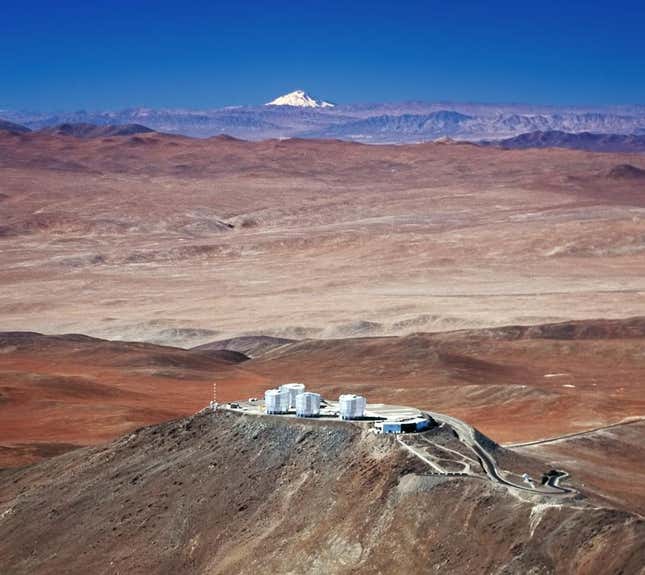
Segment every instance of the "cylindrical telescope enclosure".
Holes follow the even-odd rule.
[[[270,389],[265,392],[265,402],[266,412],[269,414],[283,414],[288,412],[289,408],[289,394],[287,390],[275,389]]]
[[[364,417],[366,403],[366,399],[361,396],[350,394],[346,394],[339,397],[339,410],[341,419],[359,419]]]
[[[289,394],[289,408],[296,408],[296,397],[304,392],[305,388],[304,384],[300,383],[288,383],[280,386],[279,390],[286,390]]]
[[[320,394],[311,392],[304,392],[297,395],[295,405],[297,417],[316,417],[320,415],[320,406],[321,398]]]

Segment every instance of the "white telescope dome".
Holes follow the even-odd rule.
[[[277,389],[270,389],[265,392],[265,400],[266,412],[269,414],[280,414],[287,413],[289,409],[289,393],[287,390]]]
[[[362,396],[351,394],[345,394],[339,396],[339,410],[341,419],[359,419],[365,416],[366,399]]]
[[[299,417],[316,417],[320,415],[320,406],[321,398],[320,394],[311,392],[304,392],[296,396],[296,402],[295,406],[296,410],[296,415]]]
[[[288,383],[280,386],[279,390],[288,392],[289,396],[289,408],[296,408],[296,397],[301,394],[305,392],[305,385],[301,383]]]

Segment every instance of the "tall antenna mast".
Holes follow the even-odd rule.
[[[210,406],[213,411],[217,409],[218,404],[217,403],[217,385],[216,381],[214,381],[212,387],[212,399],[210,403]]]

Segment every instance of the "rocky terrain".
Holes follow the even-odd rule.
[[[0,421],[0,572],[5,573],[244,573],[253,572],[342,573],[415,571],[461,573],[639,573],[643,563],[643,418],[645,237],[642,154],[595,153],[553,148],[516,150],[450,142],[393,146],[299,139],[246,142],[225,135],[201,140],[125,127],[114,117],[101,128],[74,125],[39,131],[0,130],[0,318]],[[197,413],[215,396],[221,402],[260,396],[266,388],[296,380],[332,399],[344,391],[365,394],[369,401],[415,406],[460,418],[482,430],[499,463],[519,477],[524,470],[565,469],[577,496],[558,501],[514,491],[481,477],[439,477],[394,441],[339,422],[300,422],[222,413]],[[455,115],[435,115],[433,121],[453,122]],[[342,107],[326,108],[340,123]],[[265,122],[278,117],[267,108]],[[414,113],[435,114],[421,106]]]
[[[645,412],[642,390],[645,319],[573,322],[535,326],[522,326],[397,337],[294,341],[246,338],[217,342],[193,351],[147,344],[103,341],[83,336],[46,336],[30,333],[11,333],[0,336],[0,467],[13,467],[35,462],[84,445],[97,445],[141,426],[195,413],[213,399],[213,383],[220,402],[261,396],[266,389],[288,381],[300,381],[331,399],[346,391],[365,394],[370,402],[409,405],[460,417],[499,443],[525,443],[570,434],[584,434],[563,441],[520,448],[544,461],[543,467],[568,469],[590,494],[612,507],[641,513],[645,506],[645,491],[633,485],[645,471],[638,446],[643,428],[639,422]],[[234,350],[244,349],[251,357]]]
[[[244,390],[242,383],[253,375],[238,371],[238,365],[248,358],[242,354],[229,351],[190,352],[185,350],[138,343],[111,342],[78,335],[48,336],[26,332],[0,333],[0,467],[22,465],[84,445],[101,443],[140,426],[195,412],[209,402],[213,393],[213,382],[225,372],[227,383]]]
[[[612,168],[608,175],[610,178],[619,179],[627,178],[628,179],[645,179],[645,170],[628,164],[622,164]]]
[[[337,422],[304,422],[264,416],[247,416],[222,412],[208,413],[136,431],[106,446],[76,451],[21,470],[6,470],[0,473],[0,550],[4,573],[223,573],[392,573],[401,571],[467,573],[638,573],[643,568],[645,524],[636,514],[613,509],[584,494],[565,500],[514,491],[478,477],[433,476],[421,461],[400,448],[394,438],[366,433],[353,424]]]
[[[645,488],[642,479],[645,468],[642,464],[645,459],[645,449],[643,442],[645,431],[645,423],[642,418],[632,420],[628,419],[624,423],[561,439],[534,444],[514,449],[518,452],[548,460],[552,466],[567,469],[583,483],[586,489],[602,496],[611,506],[634,510],[642,516],[645,515]]]
[[[260,336],[244,336],[223,340],[219,340],[191,348],[197,351],[226,350],[230,350],[243,353],[249,357],[257,357],[274,349],[296,342],[292,339],[258,335]]]
[[[89,123],[65,123],[41,129],[40,132],[44,134],[71,136],[82,138],[93,138],[117,136],[123,136],[154,132],[150,128],[137,124],[109,125],[97,125]]]
[[[0,119],[0,131],[4,131],[15,134],[21,133],[25,133],[30,131],[30,129],[22,125],[18,124],[8,121]]]
[[[620,176],[626,163],[637,173],[645,167],[640,154],[600,154],[563,150],[504,150],[451,143],[402,146],[371,146],[333,141],[288,140],[253,143],[222,137],[200,140],[154,133],[88,138],[36,133],[14,134],[0,133],[0,275],[2,325],[4,330],[30,330],[45,333],[83,333],[100,338],[134,340],[187,347],[243,335],[266,335],[291,339],[393,335],[517,324],[534,324],[599,317],[620,318],[641,315],[645,278],[645,198],[640,178]]]
[[[574,133],[553,130],[549,131],[539,131],[524,133],[514,137],[482,143],[486,145],[493,145],[508,149],[549,148],[563,148],[603,152],[645,152],[645,135],[633,135],[583,132]]]
[[[645,109],[641,106],[570,107],[536,106],[521,104],[487,104],[444,102],[408,102],[347,104],[318,101],[300,90],[277,98],[262,106],[228,106],[223,108],[198,110],[141,108],[101,111],[81,111],[52,114],[3,110],[0,117],[36,130],[66,123],[88,123],[100,125],[127,124],[142,124],[158,131],[200,137],[208,137],[225,134],[248,140],[292,137],[331,138],[368,143],[405,143],[429,141],[444,137],[470,141],[507,138],[530,132],[560,131],[575,134],[581,132],[645,135]]]

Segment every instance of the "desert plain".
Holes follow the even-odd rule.
[[[98,337],[151,342],[189,347],[246,333],[301,339],[385,335],[596,318],[623,318],[643,314],[645,286],[645,180],[613,170],[624,164],[644,168],[643,155],[589,153],[569,150],[504,150],[449,143],[390,146],[371,146],[336,141],[276,140],[254,143],[219,137],[203,140],[152,133],[121,137],[89,139],[34,133],[0,137],[2,298],[0,311],[4,329],[53,333],[81,333]]]
[[[0,478],[7,488],[0,500],[3,549],[13,573],[42,572],[73,564],[77,572],[123,570],[164,572],[256,572],[262,556],[278,571],[294,561],[314,573],[379,565],[386,572],[446,564],[456,573],[495,568],[518,572],[535,567],[549,572],[638,571],[642,561],[645,395],[645,156],[549,149],[510,150],[449,142],[381,147],[329,140],[275,140],[248,142],[226,137],[198,139],[154,133],[87,138],[51,133],[0,133]],[[296,380],[331,399],[344,392],[361,393],[370,401],[413,406],[459,417],[488,436],[500,462],[515,470],[565,469],[576,495],[564,504],[484,482],[481,477],[437,478],[387,438],[375,438],[343,423],[321,424],[202,411],[213,398],[222,403],[261,395],[265,389]],[[318,518],[274,512],[304,498],[318,501],[338,530],[313,529]],[[282,550],[280,541],[308,525],[297,545]],[[411,538],[380,538],[381,523],[395,534],[410,528]],[[270,495],[281,503],[266,508]]]
[[[260,393],[270,384],[300,378],[332,394],[350,386],[376,400],[453,410],[501,441],[516,441],[599,427],[642,414],[643,316],[645,308],[645,185],[643,156],[562,150],[506,150],[452,142],[390,146],[296,139],[247,142],[224,136],[201,140],[152,132],[125,136],[86,138],[47,133],[6,134],[0,137],[1,202],[0,221],[0,315],[4,331],[68,334],[189,349],[232,338],[250,337],[250,346],[232,347],[251,356],[250,362],[218,357],[195,367],[191,358],[178,388],[176,370],[138,364],[114,361],[113,346],[35,337],[16,345],[8,338],[1,354],[5,397],[14,397],[16,381],[55,391],[28,378],[77,377],[112,386],[129,386],[145,398],[132,419],[110,411],[108,427],[84,425],[84,438],[54,433],[46,422],[44,437],[31,428],[31,440],[77,444],[106,438],[134,425],[192,412],[209,401],[216,381],[222,401]],[[25,421],[40,396],[22,392],[25,413],[5,401],[13,421]],[[257,339],[268,336],[288,346],[260,354]],[[21,442],[21,425],[16,425],[3,444]],[[83,421],[68,400],[63,410],[75,413],[64,421]],[[179,349],[159,352],[162,357],[187,355]],[[69,352],[90,346],[87,357]],[[520,334],[503,326],[526,326]],[[107,362],[115,372],[97,369]],[[144,377],[152,378],[144,393]]]

